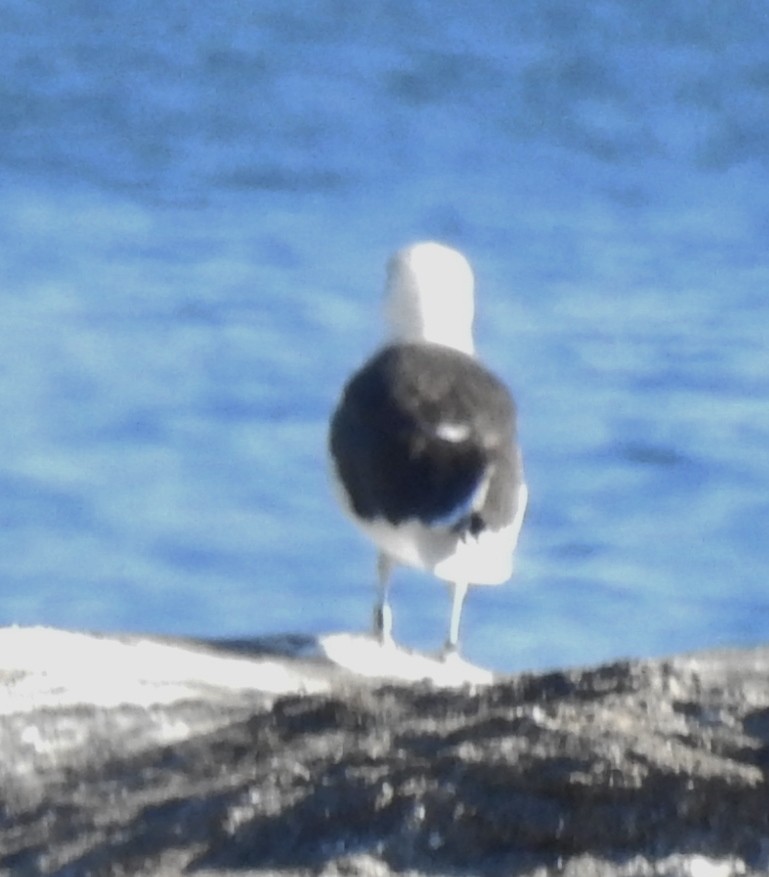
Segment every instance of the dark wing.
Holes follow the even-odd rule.
[[[511,397],[501,382],[471,357],[445,347],[421,344],[406,344],[387,347],[369,361],[349,382],[331,423],[330,445],[337,471],[356,514],[365,519],[383,517],[394,524],[414,517],[426,523],[478,530],[488,524],[496,527],[507,521],[513,500],[496,482],[512,480],[514,473],[515,410]]]

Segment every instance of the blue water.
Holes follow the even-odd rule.
[[[465,654],[482,664],[508,670],[766,641],[769,630],[769,5],[746,0],[595,2],[584,8],[567,0],[439,4],[427,2],[124,2],[5,0],[0,18],[0,622],[222,637],[362,628],[368,624],[373,591],[373,552],[336,508],[326,473],[325,423],[346,375],[380,342],[379,305],[384,262],[392,249],[418,238],[438,238],[464,249],[478,273],[478,349],[517,394],[531,499],[512,583],[470,592],[464,628]],[[402,572],[395,584],[396,636],[410,645],[433,649],[443,640],[449,605],[445,588],[416,573]]]

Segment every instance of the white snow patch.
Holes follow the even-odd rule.
[[[338,680],[340,669],[363,679],[386,679],[407,682],[427,680],[437,685],[449,687],[493,682],[493,674],[454,655],[443,657],[427,655],[391,644],[382,645],[371,635],[338,633],[320,637],[298,662],[294,653],[240,656],[203,645],[165,642],[148,638],[104,636],[40,627],[0,627],[0,716],[24,714],[46,708],[58,709],[81,705],[105,708],[124,706],[149,707],[187,701],[225,702],[242,693],[268,694],[312,694],[331,690]],[[34,748],[38,743],[32,730],[25,742]]]
[[[0,630],[0,716],[43,707],[83,704],[110,707],[126,704],[149,706],[198,697],[204,692],[207,698],[244,691],[271,693],[307,692],[327,690],[330,684],[321,677],[309,678],[299,670],[291,669],[282,658],[239,657],[219,653],[201,646],[171,644],[141,638],[124,640],[40,627],[32,628],[11,627]]]
[[[320,650],[334,663],[361,676],[411,682],[428,681],[442,687],[457,687],[467,684],[490,684],[495,680],[492,672],[467,662],[456,654],[433,656],[410,650],[392,643],[382,643],[372,635],[340,633],[319,637]]]
[[[689,871],[690,877],[734,877],[737,875],[745,873],[745,866],[742,861],[728,860],[716,860],[699,855],[693,855],[689,861]]]

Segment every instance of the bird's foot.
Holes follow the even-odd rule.
[[[445,662],[460,660],[459,648],[457,643],[449,640],[447,640],[438,654],[439,659]]]
[[[393,641],[392,633],[393,619],[392,610],[388,604],[384,603],[376,606],[374,610],[373,621],[373,632],[374,636],[382,646],[388,645],[392,645]]]

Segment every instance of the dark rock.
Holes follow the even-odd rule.
[[[0,867],[7,875],[235,875],[262,874],[387,875],[393,873],[499,875],[686,875],[706,877],[767,873],[769,865],[769,648],[615,664],[595,669],[510,677],[486,686],[451,688],[360,679],[312,655],[312,644],[255,642],[230,649],[19,630],[0,632],[1,719]],[[138,658],[153,655],[152,673]]]

